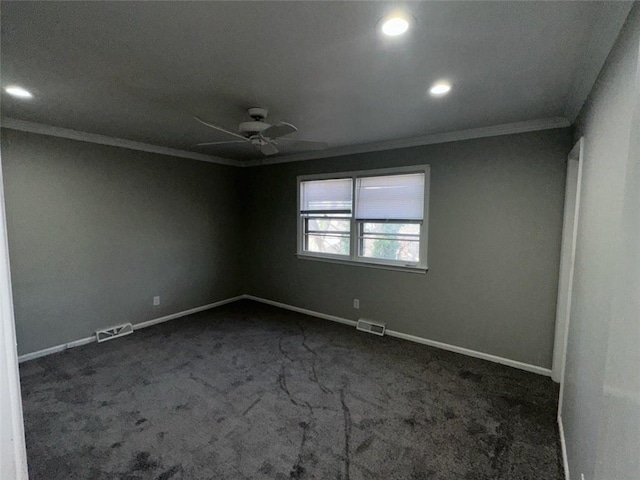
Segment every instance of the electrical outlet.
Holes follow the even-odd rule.
[[[160,304],[160,297],[158,296],[154,296],[153,299],[153,306],[159,306]]]
[[[354,299],[353,302],[353,306],[355,309],[359,309],[360,307],[359,299]]]

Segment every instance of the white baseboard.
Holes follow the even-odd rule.
[[[18,359],[19,363],[49,355],[63,351],[67,349],[76,347],[88,344],[96,341],[95,336],[83,338],[67,343],[51,347],[26,354],[19,356]]]
[[[561,445],[561,449],[563,464],[565,480],[570,480],[570,473],[567,454],[565,434],[561,415],[558,413],[557,419],[559,430],[560,441]]]
[[[134,331],[168,321],[217,307],[242,299],[245,295],[240,295],[209,304],[176,313],[142,322],[133,325]],[[96,335],[84,338],[67,343],[51,347],[19,356],[18,359],[20,363],[63,351],[67,349],[85,345],[96,341]]]
[[[485,360],[515,368],[546,376],[551,376],[551,370],[549,369],[489,354],[468,349],[461,347],[440,342],[387,329],[386,334],[390,336],[465,355]],[[322,313],[250,295],[242,295],[243,298],[301,313],[312,316],[333,321],[351,326],[356,326],[356,321],[351,320],[340,317]]]
[[[355,327],[357,322],[349,319],[314,311],[251,295],[244,294],[216,302],[154,319],[138,323],[133,325],[134,331],[168,321],[217,307],[243,299],[247,299],[323,319]],[[390,336],[477,358],[546,376],[551,376],[551,370],[541,367],[473,350],[387,329],[386,334]],[[95,335],[67,343],[19,356],[19,363],[55,353],[71,348],[95,342]]]
[[[209,304],[176,313],[142,322],[133,325],[134,331],[168,321],[218,307],[230,303],[243,299],[245,295],[241,295],[233,297]]]
[[[545,376],[551,376],[551,370],[546,368],[517,361],[465,348],[432,340],[387,329],[386,334],[390,336],[418,343],[453,352],[493,362]]]
[[[355,327],[358,322],[340,317],[322,313],[274,301],[251,295],[244,294],[242,299],[247,299],[285,309],[304,314],[344,324]]]

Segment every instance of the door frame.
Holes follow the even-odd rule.
[[[575,145],[568,156],[567,171],[567,185],[565,196],[565,205],[562,240],[558,295],[556,315],[556,329],[552,369],[552,379],[560,384],[559,411],[561,411],[564,386],[564,379],[569,328],[571,315],[571,305],[573,286],[576,249],[578,230],[584,159],[584,136]]]
[[[9,479],[28,480],[27,461],[20,385],[11,282],[4,194],[4,184],[2,180],[2,164],[0,155],[0,306],[0,477]]]

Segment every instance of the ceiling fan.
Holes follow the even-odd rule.
[[[297,131],[296,127],[290,123],[280,122],[273,124],[266,123],[264,120],[267,116],[268,110],[264,108],[255,107],[248,109],[248,114],[253,120],[240,123],[238,128],[239,133],[230,131],[205,121],[198,117],[193,117],[199,122],[209,127],[237,138],[237,140],[199,143],[198,146],[204,146],[221,145],[238,143],[250,144],[261,151],[264,155],[272,155],[279,152],[277,146],[280,141],[291,141],[297,147],[307,150],[324,150],[328,145],[324,142],[316,142],[283,138],[281,138]]]

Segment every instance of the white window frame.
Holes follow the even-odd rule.
[[[430,165],[417,165],[413,166],[343,172],[297,176],[297,255],[299,259],[320,261],[411,272],[416,273],[424,273],[428,270],[427,257],[430,180]],[[425,177],[423,219],[421,223],[419,242],[419,262],[407,262],[363,257],[358,255],[359,232],[360,226],[364,222],[356,220],[356,208],[357,196],[355,191],[358,178],[363,177],[410,174],[412,173],[423,173]],[[301,213],[301,183],[306,181],[340,179],[350,178],[352,182],[352,211],[350,219],[351,224],[350,233],[350,255],[342,255],[319,253],[304,251],[304,222]]]

